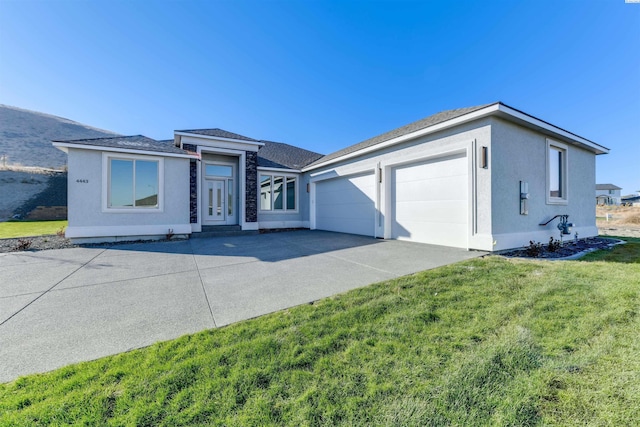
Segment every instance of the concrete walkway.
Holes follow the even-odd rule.
[[[221,326],[312,301],[373,283],[479,256],[484,253],[451,248],[317,231],[297,231],[249,236],[138,244],[117,245],[106,248],[79,248],[22,253],[0,254],[0,382],[7,382],[25,374],[48,371],[71,363],[95,359],[207,329]]]

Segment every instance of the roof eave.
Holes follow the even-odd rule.
[[[187,153],[183,154],[148,150],[143,150],[129,149],[105,146],[87,145],[57,141],[53,141],[52,144],[57,148],[67,153],[68,153],[68,148],[82,149],[96,151],[114,152],[119,153],[135,154],[148,155],[161,157],[194,158],[194,159],[198,157]]]
[[[608,154],[610,150],[608,148],[580,136],[551,124],[500,102],[497,105],[497,110],[493,113],[498,117],[503,118],[526,127],[535,129],[551,136],[562,139],[562,140],[571,144],[576,145],[593,152],[597,155],[604,154]]]
[[[248,140],[229,138],[220,137],[180,131],[174,131],[174,141],[178,147],[180,143],[180,136],[187,136],[197,138],[227,142],[249,144],[259,146],[264,146],[264,143],[259,141],[253,140]]]
[[[295,169],[286,167],[279,168],[275,167],[257,166],[257,170],[266,171],[278,172],[293,173],[299,173],[303,172],[299,169]]]
[[[304,172],[316,169],[351,158],[375,151],[439,131],[474,120],[488,116],[498,110],[499,103],[495,103],[488,106],[454,118],[396,137],[391,139],[344,155],[318,164],[304,167],[302,170]]]
[[[586,139],[506,105],[501,102],[496,102],[485,107],[468,113],[391,139],[329,160],[324,162],[302,168],[303,172],[310,171],[381,149],[459,125],[490,116],[495,116],[538,130],[572,144],[580,146],[593,152],[597,155],[609,153],[609,149],[594,142]]]

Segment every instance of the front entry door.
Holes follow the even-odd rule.
[[[202,173],[203,171],[202,186],[203,190],[201,207],[202,205],[202,215],[203,225],[238,225],[237,171],[237,165],[229,162],[215,161],[203,163]]]
[[[226,214],[225,203],[226,197],[225,180],[212,180],[206,179],[205,210],[205,221],[219,221],[221,222],[226,221]]]

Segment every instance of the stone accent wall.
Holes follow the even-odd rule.
[[[195,160],[191,160],[190,163],[190,223],[197,223],[197,172],[198,162]],[[195,146],[193,150],[195,152]]]
[[[198,161],[194,160],[190,160],[190,165],[190,222],[192,224],[197,223],[197,196],[198,198],[197,192],[198,184],[197,179],[197,175]],[[182,143],[182,149],[195,153],[197,152],[197,145],[194,144]]]
[[[257,222],[257,214],[258,206],[257,208],[258,193],[257,160],[257,152],[247,151],[246,154],[246,181],[245,186],[246,190],[245,197],[245,216],[246,222]]]

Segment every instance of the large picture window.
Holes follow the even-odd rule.
[[[265,174],[260,174],[260,209],[263,211],[292,211],[297,209],[296,200],[297,177],[292,176],[277,175]]]
[[[568,188],[567,181],[567,146],[553,141],[547,140],[547,202],[552,204],[556,203],[564,205],[567,201],[567,192]]]
[[[107,157],[108,176],[106,208],[111,209],[160,209],[160,178],[161,160],[136,158],[116,157]]]

